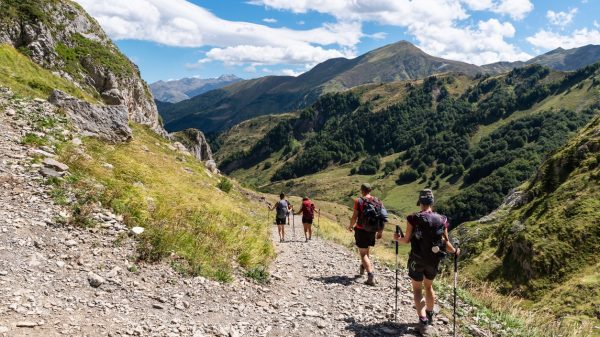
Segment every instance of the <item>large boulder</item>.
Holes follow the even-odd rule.
[[[62,109],[78,130],[83,135],[95,137],[111,142],[116,143],[128,141],[132,138],[132,131],[128,124],[128,110],[126,106],[120,105],[110,105],[106,106],[100,105],[94,105],[71,96],[59,90],[54,90],[48,100],[53,104]]]

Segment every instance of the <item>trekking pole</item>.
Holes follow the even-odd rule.
[[[398,299],[398,261],[399,249],[399,245],[398,241],[395,241],[395,251],[396,255],[395,264],[395,302],[394,321],[398,322],[397,321]],[[396,234],[401,236],[399,237],[404,237],[404,232],[403,234],[402,230],[399,225],[396,225]]]
[[[292,219],[293,233],[293,237],[294,241],[296,241],[295,224],[295,213],[292,213]]]
[[[456,325],[456,317],[457,297],[457,293],[458,271],[458,254],[457,256],[456,251],[458,248],[458,244],[459,244],[458,240],[455,240],[453,245],[454,245],[455,252],[454,257],[454,279],[453,300],[453,336],[455,337],[457,336]]]
[[[318,212],[317,228],[317,240],[319,237],[320,221],[320,208]]]

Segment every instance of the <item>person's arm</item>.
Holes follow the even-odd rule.
[[[354,226],[356,223],[358,217],[358,213],[357,209],[354,209],[353,215],[352,215],[349,226],[347,227],[349,231],[352,231]]]
[[[296,213],[294,214],[299,215],[302,213],[304,206],[305,205],[303,205],[300,210]]]
[[[446,228],[443,235],[444,239],[446,242],[446,252],[450,254],[453,254],[460,255],[460,249],[454,247],[449,239],[448,229]]]
[[[410,243],[410,239],[412,234],[413,228],[413,226],[407,220],[407,224],[406,231],[404,237],[400,237],[400,234],[398,233],[394,233],[394,241],[398,241],[397,242],[402,244],[406,244]]]

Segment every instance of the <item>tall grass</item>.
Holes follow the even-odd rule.
[[[166,145],[166,141],[143,126],[133,125],[134,138],[129,144],[111,145],[92,138],[84,140],[85,154],[72,146],[68,146],[61,152],[61,157],[71,168],[73,175],[79,178],[73,180],[71,185],[80,195],[84,207],[92,207],[98,203],[111,208],[117,213],[123,215],[127,225],[145,227],[138,250],[140,260],[154,262],[168,257],[182,271],[195,275],[202,275],[225,281],[230,280],[235,264],[247,269],[267,265],[273,256],[273,249],[269,235],[269,227],[254,204],[245,199],[239,192],[233,190],[228,194],[217,188],[219,180],[206,172],[204,165],[193,158],[171,150]],[[109,162],[114,168],[108,169],[102,165]]]

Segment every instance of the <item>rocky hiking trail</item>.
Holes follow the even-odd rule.
[[[93,215],[99,224],[89,229],[68,227],[58,220],[68,216],[67,210],[54,204],[41,174],[64,174],[68,169],[50,160],[37,164],[32,161],[33,155],[53,157],[54,148],[34,149],[21,145],[21,138],[30,129],[20,114],[32,113],[53,114],[53,107],[43,100],[6,102],[0,101],[0,254],[0,336],[318,336],[417,336],[409,281],[401,271],[398,323],[390,323],[394,306],[394,271],[377,265],[378,287],[368,287],[362,284],[365,278],[356,276],[359,264],[355,253],[341,246],[319,239],[305,243],[299,216],[295,217],[296,241],[278,242],[275,225],[272,232],[278,256],[269,269],[271,276],[267,283],[261,284],[238,275],[232,283],[224,284],[200,277],[181,276],[167,263],[135,265],[135,236],[124,226],[120,217],[106,210],[97,209]],[[440,335],[450,335],[450,326],[446,318],[439,318],[437,326]],[[293,239],[292,226],[287,226],[287,239]]]

